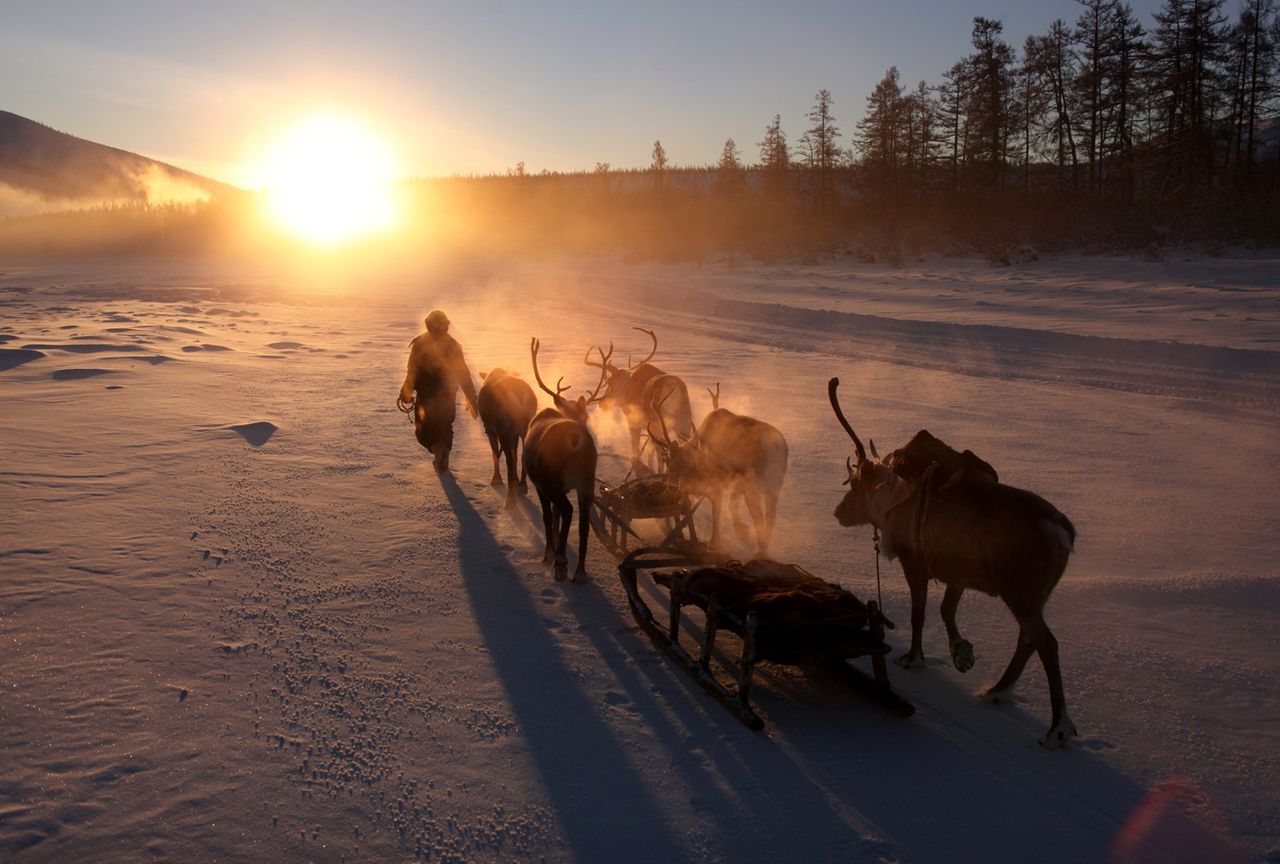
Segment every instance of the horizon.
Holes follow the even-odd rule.
[[[815,1],[785,11],[764,7],[740,15],[740,6],[718,2],[691,11],[668,3],[643,19],[564,1],[547,7],[404,10],[387,0],[370,16],[337,2],[308,21],[298,21],[284,5],[238,4],[166,17],[151,1],[119,13],[88,4],[9,3],[0,35],[0,75],[11,87],[4,109],[71,135],[137,153],[243,189],[262,188],[264,154],[289,128],[318,113],[348,117],[389,144],[397,179],[502,175],[523,162],[528,173],[589,171],[598,163],[625,170],[647,167],[655,141],[661,141],[674,167],[713,165],[727,138],[732,138],[748,163],[775,113],[792,143],[801,139],[817,91],[830,90],[842,144],[847,147],[869,94],[890,66],[897,66],[906,85],[939,83],[941,73],[970,52],[971,19],[979,15],[1003,22],[1005,40],[1018,52],[1027,35],[1044,32],[1057,17],[1073,24],[1081,6],[1068,0],[1015,4],[979,0],[967,5],[924,0],[909,9]],[[1159,2],[1145,0],[1129,4],[1146,27]]]

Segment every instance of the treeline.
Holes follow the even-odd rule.
[[[1016,49],[1005,40],[1000,21],[973,18],[972,51],[952,65],[941,81],[907,86],[894,66],[866,97],[866,109],[847,137],[841,132],[831,91],[819,90],[800,136],[789,136],[778,114],[765,124],[760,140],[745,149],[729,138],[714,161],[700,166],[674,166],[660,141],[654,141],[649,167],[619,170],[604,162],[579,173],[529,172],[521,162],[503,175],[406,181],[400,189],[403,219],[394,233],[362,241],[366,252],[417,255],[427,250],[531,254],[615,251],[646,257],[697,258],[726,253],[770,260],[852,253],[893,263],[932,251],[989,252],[1023,244],[1090,251],[1147,249],[1188,243],[1274,245],[1280,243],[1280,21],[1275,0],[1247,0],[1230,20],[1223,0],[1168,0],[1147,25],[1122,0],[1080,0],[1076,21],[1057,20]],[[129,208],[0,221],[0,253],[262,251],[286,242],[256,218],[255,195],[244,194],[180,208]]]
[[[954,64],[939,83],[906,89],[892,67],[872,92],[854,138],[855,161],[868,194],[883,202],[944,191],[953,195],[1016,192],[1127,205],[1140,201],[1181,207],[1227,201],[1265,201],[1280,188],[1280,154],[1276,108],[1280,23],[1273,0],[1246,0],[1233,22],[1224,13],[1225,0],[1167,0],[1148,29],[1121,0],[1078,0],[1082,12],[1073,24],[1056,19],[1043,34],[1028,36],[1019,53],[1003,39],[1001,22],[975,17],[971,54]]]
[[[895,260],[928,249],[990,250],[1020,243],[1098,250],[1148,248],[1198,241],[1215,250],[1224,243],[1269,244],[1280,242],[1280,21],[1275,0],[1246,0],[1231,21],[1222,0],[1168,0],[1147,26],[1120,0],[1077,0],[1080,11],[1074,23],[1058,19],[1025,40],[1019,52],[1004,39],[1001,21],[973,18],[972,52],[952,65],[941,81],[908,87],[893,66],[866,97],[865,110],[846,139],[841,132],[831,91],[818,91],[800,137],[789,137],[778,114],[766,126],[749,163],[737,142],[729,138],[713,165],[674,169],[662,143],[655,140],[648,169],[616,172],[606,162],[578,175],[528,174],[522,162],[470,203],[490,199],[492,219],[509,218],[508,233],[574,237],[587,245],[613,243],[663,255],[739,250],[765,255],[847,250]]]
[[[143,202],[107,203],[84,208],[0,219],[0,255],[13,257],[141,255],[215,255],[254,247],[246,217],[254,208],[251,194],[224,192],[213,200],[189,203],[151,204]]]

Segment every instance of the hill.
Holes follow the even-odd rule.
[[[233,189],[225,184],[138,154],[79,138],[10,112],[0,111],[0,214],[128,202],[157,204],[201,200]]]

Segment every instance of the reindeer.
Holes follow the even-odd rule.
[[[754,524],[759,558],[767,558],[769,545],[776,524],[777,502],[786,473],[789,453],[786,439],[780,431],[768,423],[718,407],[709,413],[692,436],[685,440],[673,439],[664,425],[660,404],[652,407],[661,427],[661,437],[653,439],[682,487],[692,493],[707,496],[712,506],[712,534],[709,542],[714,547],[718,541],[721,497],[726,492],[730,494],[731,511],[736,498],[744,499]],[[718,404],[718,386],[712,402]]]
[[[523,466],[518,484],[516,480],[516,449],[525,436],[529,425],[537,410],[537,399],[531,387],[515,373],[497,367],[486,375],[481,373],[484,382],[477,397],[478,412],[491,446],[494,468],[492,485],[497,486],[502,482],[499,470],[499,455],[505,455],[507,469],[506,508],[514,507],[517,491],[526,492],[527,484]]]
[[[933,577],[947,585],[941,609],[955,664],[963,672],[972,666],[972,646],[960,636],[954,617],[963,591],[971,587],[1002,599],[1021,628],[1015,651],[1002,677],[980,695],[991,703],[1006,701],[1032,653],[1038,653],[1047,676],[1051,702],[1051,727],[1040,743],[1047,747],[1065,747],[1078,732],[1066,712],[1057,641],[1043,617],[1044,605],[1065,570],[1075,542],[1075,529],[1069,519],[1045,500],[1028,491],[1001,484],[993,478],[994,469],[971,454],[956,454],[941,483],[934,477],[939,468],[926,468],[917,480],[903,479],[886,461],[868,459],[864,447],[841,410],[837,396],[838,378],[831,378],[827,389],[837,418],[854,443],[857,462],[847,461],[849,489],[833,514],[843,527],[871,524],[878,530],[887,557],[901,562],[911,595],[912,642],[910,651],[897,662],[909,668],[924,665],[921,643],[928,582]]]
[[[561,395],[569,388],[560,377],[554,392],[541,379],[537,363],[540,341],[534,337],[531,341],[531,354],[535,378],[540,388],[552,396],[556,407],[541,410],[529,424],[524,451],[525,471],[532,482],[540,500],[546,536],[545,564],[554,560],[555,581],[563,581],[567,575],[567,544],[573,513],[567,492],[576,489],[579,514],[579,555],[573,581],[586,581],[585,565],[590,511],[593,502],[597,454],[595,442],[587,426],[586,406],[599,401],[599,393],[604,384],[608,356],[601,351],[601,377],[594,392],[571,402]]]
[[[648,335],[652,341],[651,352],[638,363],[622,368],[602,361],[598,364],[591,361],[592,352],[598,351],[604,356],[603,350],[593,346],[584,358],[585,365],[602,368],[607,376],[607,387],[600,404],[609,411],[616,407],[623,411],[631,438],[633,465],[640,465],[641,437],[647,433],[651,440],[658,438],[661,420],[680,440],[691,438],[695,431],[687,386],[680,377],[666,372],[648,362],[656,353],[658,343],[655,331],[638,327],[632,328]],[[662,460],[659,456],[655,468],[663,470]],[[655,412],[654,405],[661,405],[661,417]],[[610,342],[609,356],[614,351]]]

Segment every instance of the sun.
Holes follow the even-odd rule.
[[[268,206],[272,217],[282,226],[305,239],[320,244],[331,244],[391,227],[396,215],[392,193],[393,167],[390,151],[377,136],[348,118],[327,114],[311,116],[295,125],[278,139],[263,168]]]

